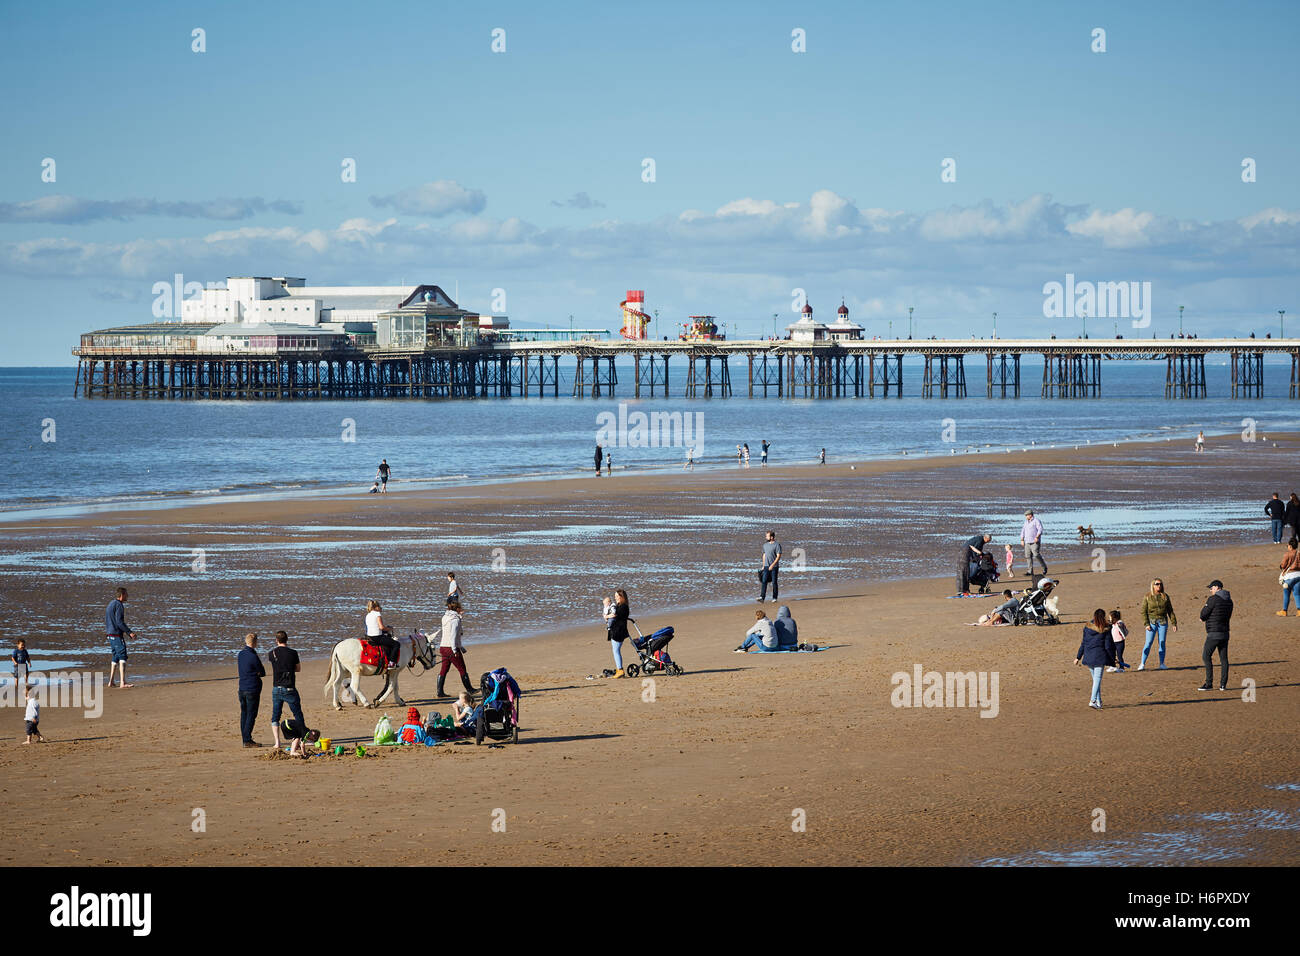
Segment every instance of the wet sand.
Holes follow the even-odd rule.
[[[6,815],[0,860],[8,864],[425,864],[506,859],[514,863],[969,864],[1192,826],[1188,816],[1218,811],[1276,808],[1300,813],[1300,794],[1268,787],[1296,782],[1300,617],[1276,617],[1278,545],[1222,542],[1192,525],[1170,528],[1166,552],[1136,546],[1107,547],[1105,572],[1093,571],[1092,546],[1069,541],[1057,529],[1049,553],[1066,624],[1055,628],[968,628],[990,600],[950,600],[952,541],[986,524],[988,502],[1245,499],[1262,510],[1264,494],[1294,471],[1296,439],[1199,455],[1154,445],[1023,453],[1016,461],[898,463],[516,485],[375,497],[203,507],[30,523],[0,529],[10,553],[104,537],[147,549],[172,532],[186,537],[175,552],[189,561],[188,537],[198,531],[240,543],[241,574],[133,582],[129,617],[142,630],[189,634],[193,654],[154,654],[133,644],[132,676],[137,687],[107,690],[103,717],[47,706],[41,719],[49,743],[22,746],[15,709],[0,743],[5,798],[46,821],[30,828],[26,813]],[[349,635],[352,598],[383,586],[399,627],[434,624],[446,553],[417,542],[423,536],[537,531],[547,543],[541,558],[507,551],[507,567],[568,565],[561,578],[522,571],[466,575],[468,661],[474,675],[506,665],[524,687],[521,745],[477,749],[472,742],[400,751],[384,748],[376,758],[274,759],[239,747],[233,659],[240,637],[249,628],[266,634],[292,615],[265,609],[290,605],[302,608],[300,647]],[[803,524],[854,556],[890,552],[918,565],[911,581],[825,571],[781,578],[802,638],[829,649],[804,656],[731,653],[754,616],[753,574],[732,551],[757,550],[757,531],[779,520],[783,503],[808,498]],[[1134,632],[1128,660],[1141,650],[1137,608],[1151,576],[1161,575],[1179,612],[1182,630],[1170,636],[1169,670],[1105,676],[1105,711],[1088,708],[1086,670],[1072,665],[1083,621],[1095,607],[1120,607]],[[94,648],[112,569],[96,568],[96,552],[60,576],[2,576],[6,604]],[[639,680],[586,679],[612,664],[594,609],[602,592],[626,585],[643,629],[672,623],[684,676]],[[340,563],[347,577],[286,566],[281,552],[265,547],[301,533],[342,543],[361,525],[413,529],[387,562]],[[994,671],[999,675],[997,717],[980,717],[980,708],[900,708],[891,703],[894,673]],[[1198,692],[1203,627],[1195,619],[1211,577],[1223,578],[1236,600],[1231,691]],[[651,565],[631,580],[602,574],[606,528],[687,513],[734,516],[734,528],[693,533],[688,521],[675,533],[638,545],[616,560]],[[321,692],[327,663],[311,658],[299,678],[309,721],[337,742],[368,741],[379,712],[353,707],[334,713]],[[516,572],[524,595],[552,591],[582,627],[561,627],[525,602],[500,618],[525,639],[480,644],[477,627]],[[1294,866],[1300,841],[1286,828],[1260,828],[1243,863]],[[844,512],[877,507],[898,512],[881,531],[844,539]],[[449,709],[434,701],[431,673],[403,682],[403,695],[422,709]],[[554,527],[561,522],[598,528],[557,546]],[[1267,539],[1262,516],[1234,533],[1242,542]],[[269,742],[270,689],[264,691],[257,739]],[[926,536],[908,539],[908,522],[925,515]],[[1106,811],[1105,834],[1092,831],[1096,808]],[[735,573],[719,574],[708,563],[732,561]],[[1243,680],[1253,681],[1255,701],[1243,701]]]

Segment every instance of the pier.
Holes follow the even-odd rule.
[[[87,397],[197,399],[410,398],[538,397],[835,398],[902,397],[905,376],[919,375],[921,398],[954,399],[983,394],[987,398],[1016,398],[1033,385],[1022,378],[1022,360],[1030,355],[1043,361],[1039,396],[1051,398],[1088,398],[1103,395],[1103,367],[1109,361],[1142,360],[1165,363],[1164,397],[1171,399],[1205,398],[1207,394],[1206,358],[1221,355],[1229,364],[1231,398],[1262,398],[1266,355],[1289,356],[1289,398],[1300,398],[1300,339],[953,339],[798,342],[789,340],[631,341],[531,341],[523,339],[401,348],[371,345],[227,350],[203,353],[193,338],[170,341],[158,348],[104,347],[85,335],[79,348],[75,395]],[[631,381],[619,381],[619,359],[632,366]]]

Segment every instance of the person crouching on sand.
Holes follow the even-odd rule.
[[[1092,680],[1092,688],[1089,706],[1095,709],[1102,709],[1101,686],[1104,667],[1114,665],[1115,651],[1106,612],[1099,608],[1094,611],[1091,626],[1084,626],[1082,639],[1075,661],[1076,666],[1082,664],[1090,669]]]

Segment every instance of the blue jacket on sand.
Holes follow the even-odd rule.
[[[1115,662],[1115,647],[1109,627],[1102,634],[1089,627],[1084,627],[1083,636],[1076,658],[1088,667],[1107,666],[1113,666]]]
[[[239,679],[238,692],[243,693],[260,693],[262,689],[262,679],[265,675],[265,669],[257,653],[251,647],[245,646],[238,654],[238,671]]]

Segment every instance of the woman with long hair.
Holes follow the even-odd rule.
[[[454,666],[458,671],[467,695],[472,699],[474,690],[469,680],[463,655],[462,634],[462,606],[457,596],[453,595],[446,598],[446,610],[442,619],[441,638],[439,653],[441,660],[441,667],[437,683],[437,696],[441,698],[445,697],[444,682],[449,669]]]
[[[1157,578],[1151,582],[1149,593],[1144,598],[1141,609],[1145,632],[1144,646],[1137,671],[1144,670],[1147,657],[1153,643],[1158,639],[1159,669],[1166,669],[1166,637],[1169,626],[1176,633],[1178,629],[1176,615],[1173,609],[1171,600],[1165,591],[1162,580]]]
[[[1092,687],[1089,706],[1095,709],[1102,709],[1101,690],[1102,675],[1106,666],[1114,666],[1115,658],[1115,646],[1112,639],[1106,612],[1099,608],[1094,611],[1091,625],[1084,627],[1081,643],[1074,662],[1076,666],[1082,664],[1090,669],[1092,680]]]
[[[624,589],[617,589],[615,593],[615,602],[613,608],[613,614],[609,624],[608,638],[612,645],[612,650],[616,668],[613,677],[620,678],[625,676],[622,658],[622,642],[628,639],[628,622],[630,611],[627,594]]]
[[[1300,540],[1293,536],[1287,544],[1287,548],[1279,566],[1280,570],[1279,581],[1283,590],[1282,608],[1276,614],[1283,617],[1287,616],[1290,599],[1294,596],[1295,602],[1295,615],[1300,618]]]

